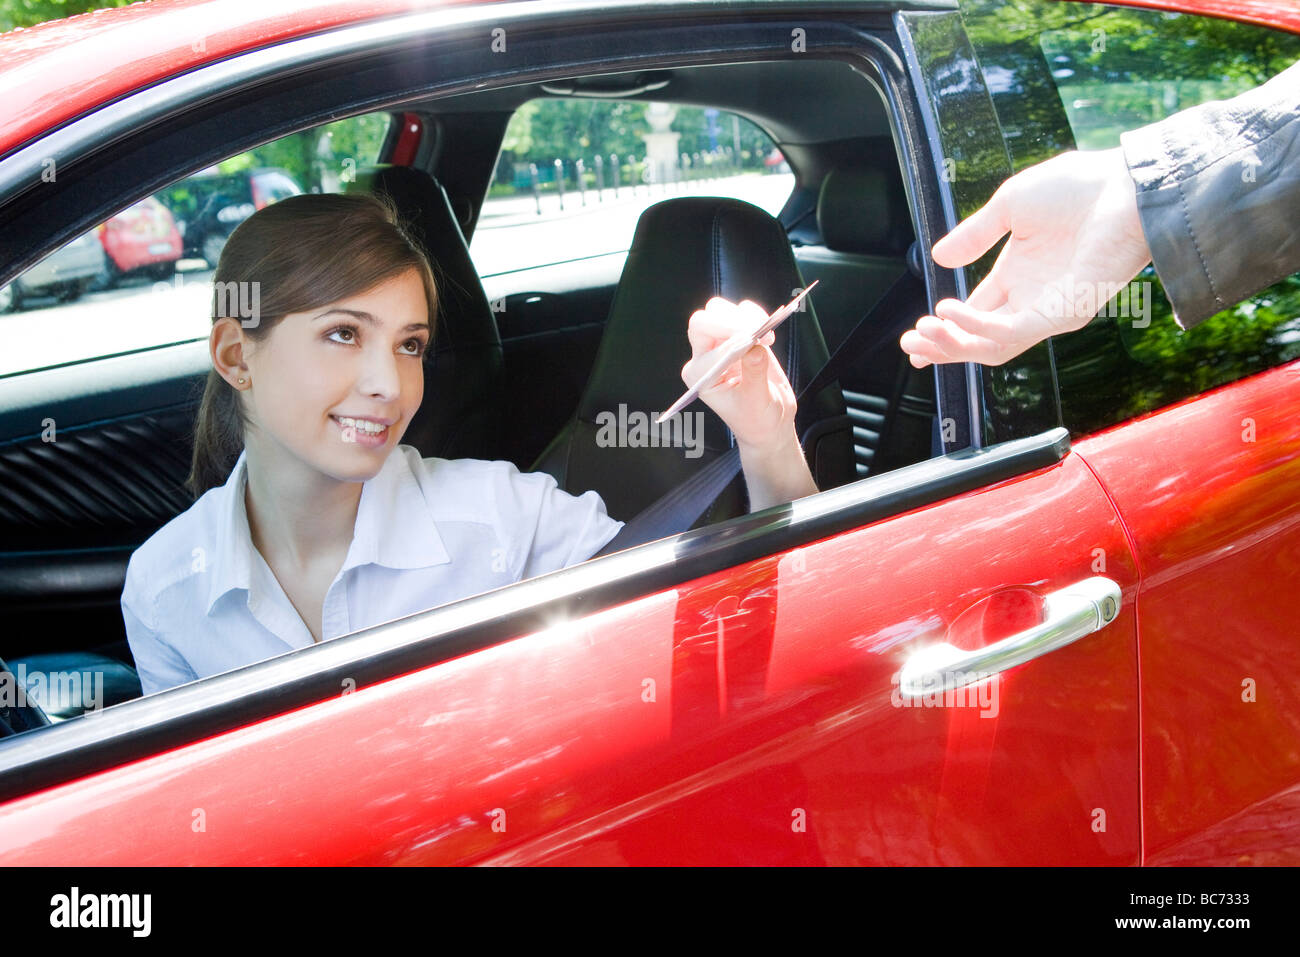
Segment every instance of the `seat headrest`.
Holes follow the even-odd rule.
[[[685,390],[679,371],[692,354],[685,331],[691,314],[713,297],[754,301],[769,312],[790,300],[802,284],[784,229],[774,217],[758,207],[738,199],[714,196],[687,196],[662,201],[646,208],[639,219],[588,386],[577,414],[587,420],[632,398],[645,410],[663,411]],[[824,357],[825,347],[809,301],[805,310],[790,317],[776,330],[775,351],[797,392],[811,373],[804,367],[815,353],[811,337],[815,337]],[[710,411],[705,412],[707,447],[728,448],[726,425]]]
[[[834,168],[824,177],[819,194],[816,215],[823,243],[830,249],[845,252],[895,256],[905,253],[912,239],[912,229],[901,182],[892,182],[882,171],[872,168]]]
[[[470,258],[462,230],[443,187],[428,173],[411,167],[392,165],[376,165],[358,171],[355,181],[347,186],[346,192],[370,192],[386,194],[397,208],[413,239],[422,246],[433,270],[439,299],[438,318],[433,344],[434,351],[438,353],[453,349],[499,348],[500,342],[496,322]]]

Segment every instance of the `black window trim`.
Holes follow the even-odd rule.
[[[939,422],[944,420],[943,407],[961,405],[959,397],[963,397],[967,418],[955,422],[955,440],[958,447],[979,447],[984,445],[982,367],[972,362],[935,365],[936,397],[939,408]],[[896,28],[914,90],[921,91],[927,82],[921,67],[908,18],[902,10],[895,14]],[[928,97],[918,95],[918,113],[922,121],[926,147],[935,164],[941,163],[945,154],[937,118],[930,107]],[[958,225],[957,205],[952,185],[946,177],[938,176],[933,179],[942,207],[943,229],[940,234],[928,238],[923,248],[928,251],[937,240]],[[955,284],[954,291],[947,294],[963,301],[968,298],[967,266],[951,271]],[[931,304],[944,296],[931,297]],[[924,260],[933,264],[928,254]]]

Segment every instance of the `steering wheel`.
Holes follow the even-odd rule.
[[[26,689],[4,661],[0,658],[0,738],[15,735],[52,724],[41,707],[27,695]]]

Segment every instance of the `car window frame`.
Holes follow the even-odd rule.
[[[999,186],[1013,174],[1012,159],[985,77],[959,13],[899,13],[899,28],[917,89],[924,89],[929,96],[926,132],[931,151],[945,170],[938,187],[944,204],[945,234],[985,205]],[[976,447],[1034,434],[1063,425],[1051,339],[1032,347],[1000,367],[971,362],[946,364],[939,381],[952,393],[964,386],[971,398],[970,440]],[[969,265],[955,269],[959,299],[964,301],[991,269],[1003,245],[998,242],[991,251]],[[1014,380],[1025,394],[1017,401],[999,394],[996,388]],[[1038,390],[1032,395],[1024,383],[1034,382]]]
[[[382,100],[359,91],[357,59],[364,54],[385,61],[400,54],[439,65],[426,32],[443,27],[438,46],[479,41],[482,25],[507,23],[526,63],[485,74],[442,70],[421,85],[419,99],[566,75],[654,66],[735,62],[790,54],[740,7],[672,9],[593,10],[593,15],[623,46],[603,47],[600,65],[554,58],[554,40],[544,29],[558,15],[571,27],[573,9],[549,10],[547,17],[496,7],[428,13],[333,31],[221,61],[138,92],[59,129],[0,160],[0,256],[15,273],[97,221],[107,209],[130,203],[225,156],[331,120],[384,110],[398,113],[416,97],[390,87]],[[1068,433],[1058,429],[983,449],[968,448],[800,499],[511,585],[119,705],[0,742],[0,801],[173,748],[343,693],[546,628],[563,617],[581,617],[723,570],[1053,465],[1069,451]],[[832,17],[818,26],[833,42],[817,54],[849,61],[883,95],[921,248],[928,249],[944,224],[933,186],[938,174],[921,138],[920,108],[902,62],[894,16],[879,4],[858,4],[880,15],[871,33]],[[151,145],[194,136],[194,124],[220,129],[223,153],[198,145],[185,162],[155,160],[95,204],[76,203],[87,188],[74,160],[71,195],[38,218],[46,238],[14,256],[14,213],[30,205],[31,173],[50,154],[80,156],[83,167],[113,148],[117,164],[138,164]],[[656,18],[691,19],[692,52],[646,53],[644,39]],[[263,112],[269,109],[265,86],[296,72],[296,112],[268,121],[241,101],[254,100]],[[123,357],[78,364],[65,370],[83,380],[89,366],[104,377],[139,381],[139,366]],[[955,294],[953,276],[924,257],[929,297]],[[343,72],[357,98],[331,95],[316,77]],[[144,350],[158,366],[192,342]],[[302,112],[304,86],[325,103]],[[216,96],[225,96],[223,110],[209,110]],[[921,8],[954,9],[945,0]],[[809,26],[818,16],[810,12],[799,19]],[[232,132],[232,115],[246,124]]]

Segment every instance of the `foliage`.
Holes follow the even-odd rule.
[[[554,160],[563,160],[568,181],[573,182],[573,162],[581,157],[592,183],[595,155],[601,155],[607,165],[612,153],[619,157],[620,165],[645,159],[644,134],[650,131],[646,102],[574,98],[540,98],[525,103],[512,118],[505,134],[495,175],[498,186],[513,182],[516,167],[536,163],[541,181],[551,181]],[[669,129],[680,134],[677,152],[694,154],[718,146],[733,146],[738,134],[743,156],[756,162],[772,148],[766,133],[746,120],[717,112],[711,136],[709,110],[685,106],[678,109]]]
[[[1118,146],[1120,132],[1150,123],[1207,100],[1229,98],[1274,76],[1300,57],[1300,38],[1281,31],[1214,18],[1141,9],[1036,0],[962,0],[962,17],[991,93],[996,114],[1017,171],[1072,148],[1097,149]],[[1080,331],[1052,339],[1065,422],[1076,437],[1300,357],[1300,275],[1289,277],[1184,332],[1173,321],[1173,309],[1152,267],[1135,282],[1146,285],[1148,314],[1139,322],[1118,316],[1113,302]],[[1009,370],[994,374],[995,392],[1012,393],[1018,382]]]
[[[306,192],[333,191],[354,178],[357,173],[376,162],[391,120],[388,113],[374,113],[352,118],[289,135],[227,159],[217,165],[223,174],[256,167],[278,167],[287,171]]]
[[[19,27],[29,27],[46,21],[68,17],[102,8],[127,6],[132,0],[0,0],[0,31],[7,31]]]

